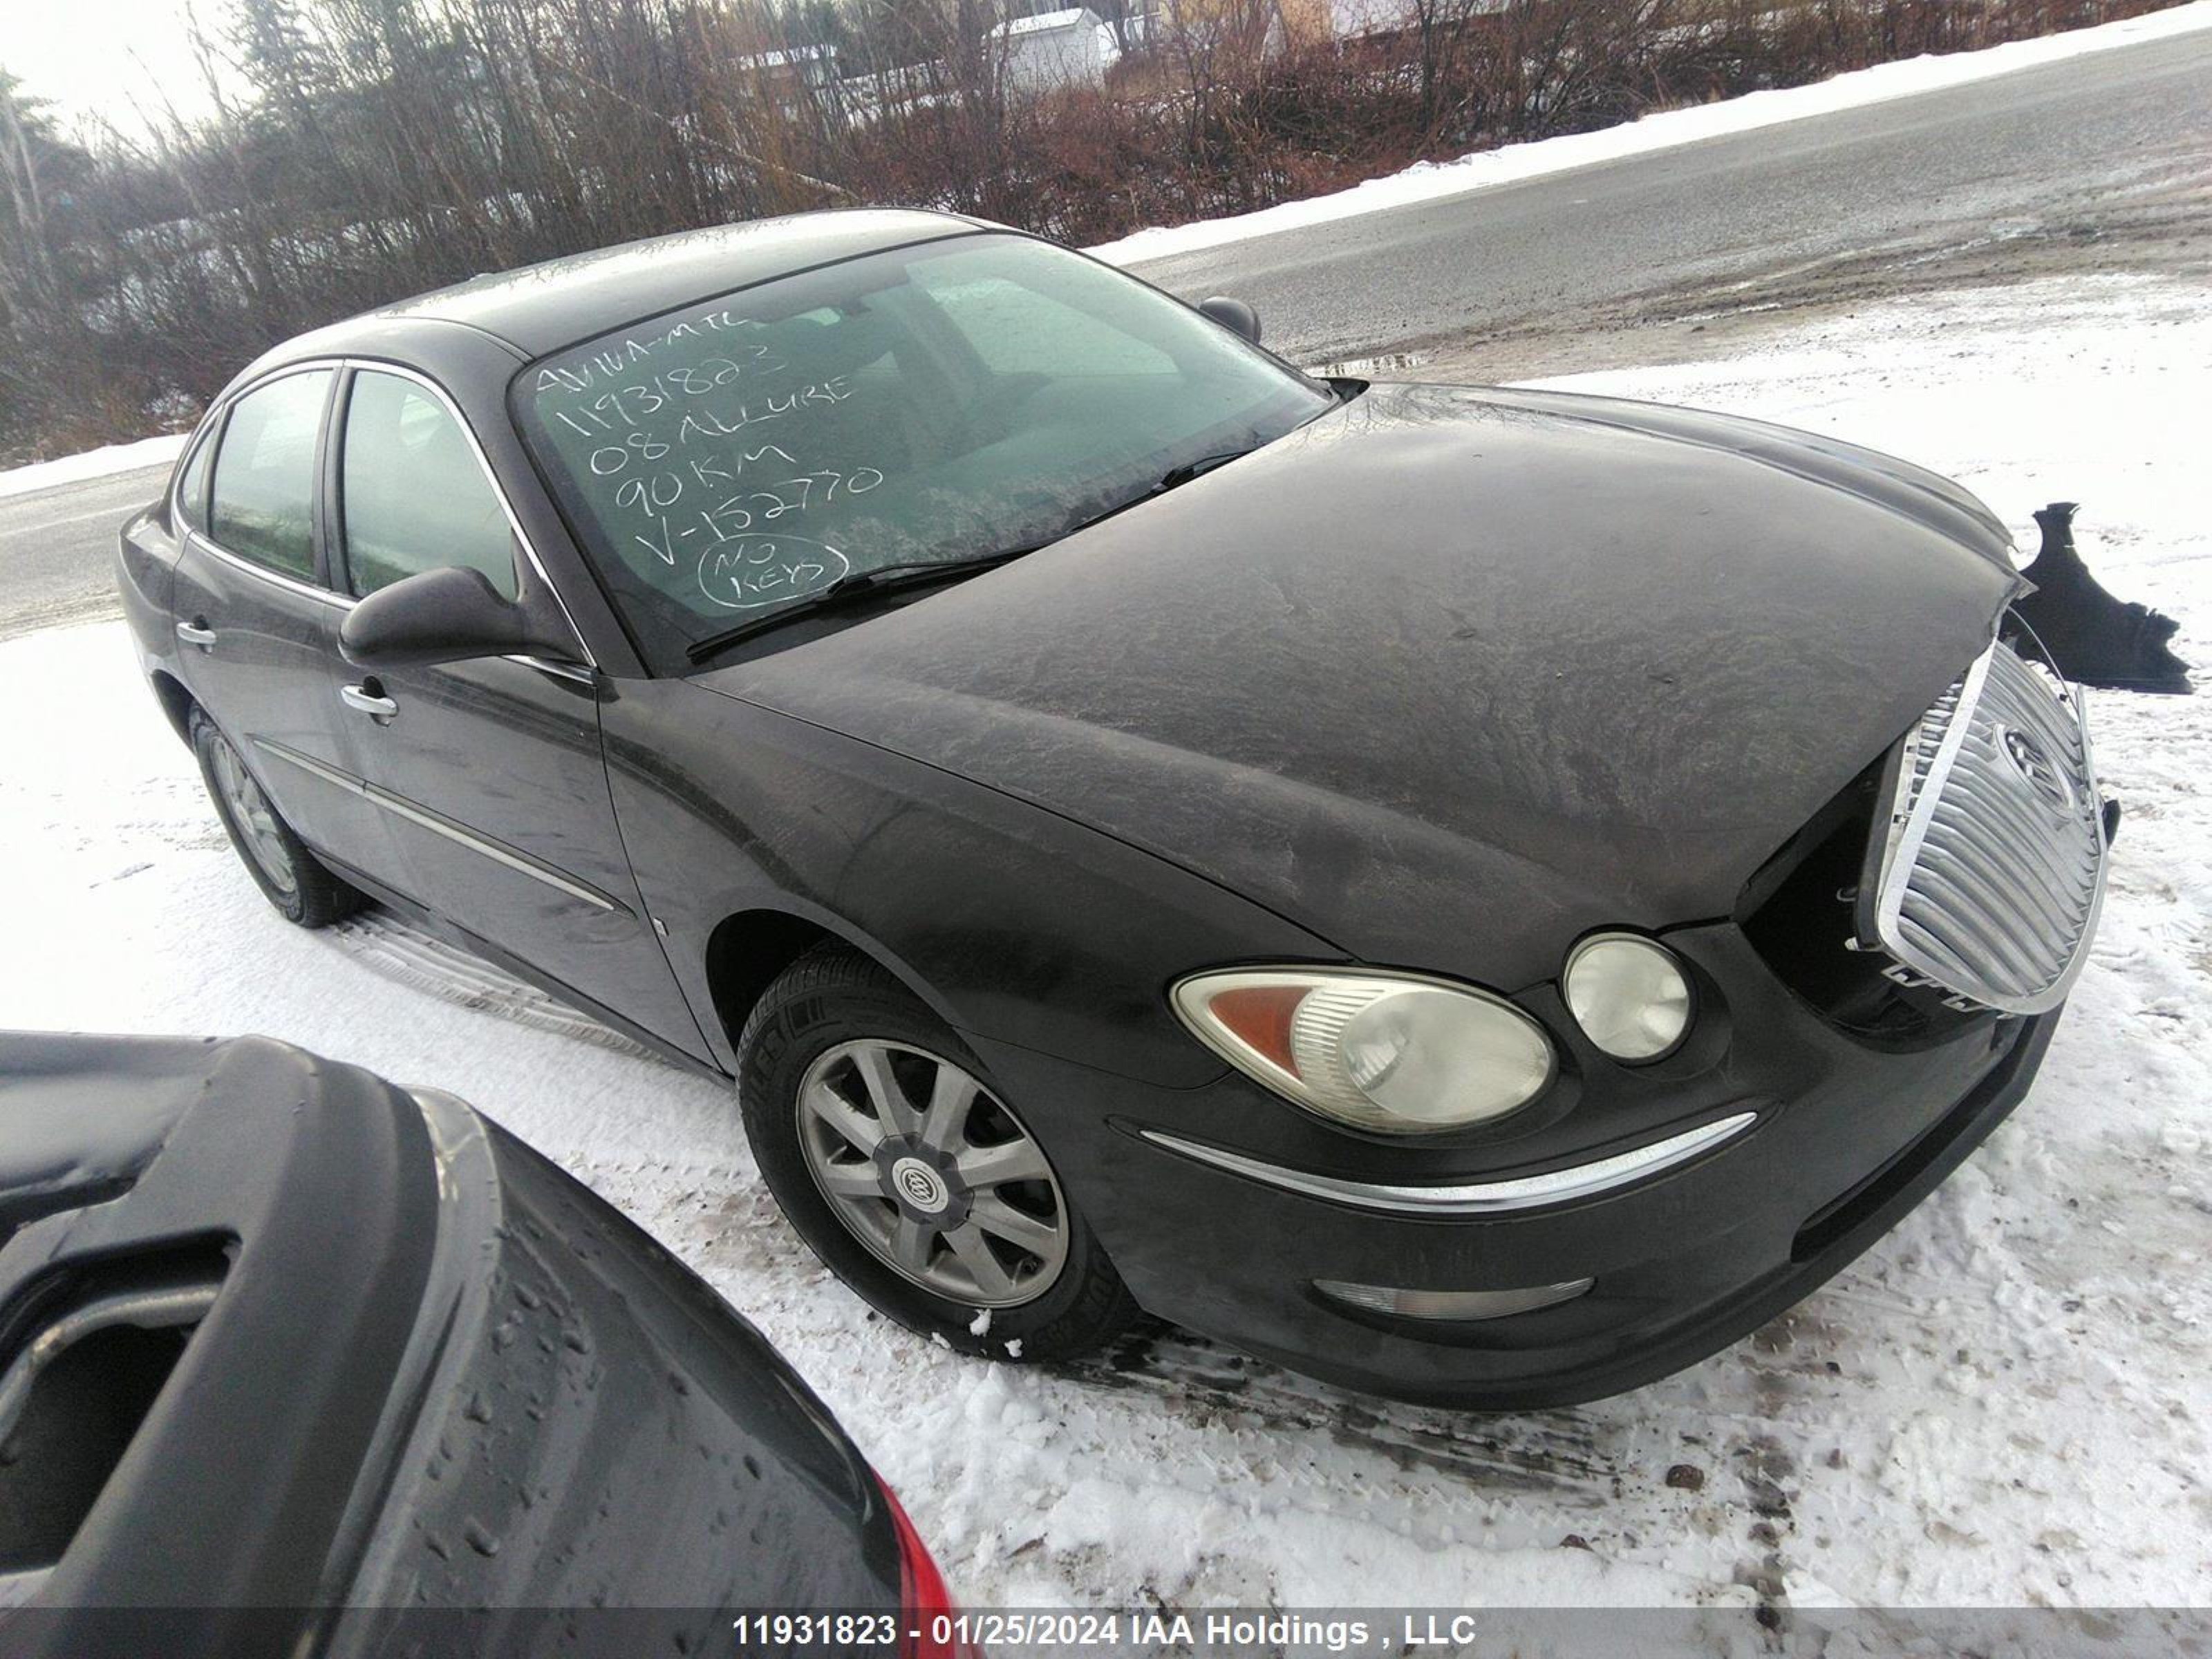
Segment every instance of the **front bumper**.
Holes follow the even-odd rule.
[[[1264,1150],[1279,1117],[1271,1097],[1233,1075],[1193,1091],[1154,1090],[984,1041],[976,1045],[1016,1100],[1054,1103],[1054,1152],[1066,1182],[1138,1299],[1152,1313],[1334,1384],[1417,1402],[1489,1410],[1572,1404],[1631,1389],[1697,1361],[1753,1330],[1833,1275],[1904,1216],[1978,1146],[2027,1093],[2059,1015],[1977,1023],[1951,1041],[1912,1051],[1881,1050],[1847,1040],[1777,988],[1747,999],[1740,936],[1717,927],[1700,944],[1733,983],[1733,1040],[1678,1079],[1586,1076],[1576,1118],[1618,1125],[1622,1135],[1577,1158],[1541,1158],[1543,1167],[1590,1160],[1749,1110],[1755,1121],[1708,1150],[1622,1186],[1491,1215],[1398,1215],[1294,1191],[1165,1149],[1146,1129],[1236,1150],[1279,1167],[1322,1170],[1309,1142],[1292,1155]],[[1571,1301],[1502,1318],[1465,1322],[1414,1320],[1348,1306],[1315,1290],[1319,1279],[1433,1291],[1505,1291],[1589,1279],[1593,1287]],[[1409,1156],[1432,1165],[1419,1180],[1474,1179],[1462,1152],[1395,1153],[1402,1182]],[[1641,1097],[1632,1127],[1610,1096]]]

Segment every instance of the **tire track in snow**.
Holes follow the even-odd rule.
[[[1480,1487],[1543,1493],[1599,1505],[1616,1491],[1619,1470],[1589,1421],[1573,1410],[1504,1415],[1430,1409],[1335,1390],[1177,1328],[1150,1323],[1125,1337],[1106,1358],[1067,1367],[1067,1373],[1099,1386],[1152,1393],[1186,1417],[1246,1417],[1304,1433],[1320,1433],[1347,1447],[1378,1454],[1407,1470],[1428,1469],[1462,1478]]]
[[[1770,1430],[1763,1427],[1732,1437],[1726,1451],[1747,1511],[1743,1551],[1734,1578],[1758,1595],[1757,1622],[1769,1632],[1781,1632],[1786,1622],[1798,1470],[1796,1455]],[[1798,1393],[1793,1366],[1802,1362],[1785,1358],[1797,1346],[1797,1322],[1811,1316],[1802,1307],[1792,1310],[1759,1329],[1739,1351],[1750,1376],[1759,1419],[1771,1425],[1793,1422],[1792,1396]],[[1832,1339],[1834,1334],[1816,1321],[1815,1336]],[[1829,1351],[1835,1346],[1832,1340],[1815,1342],[1816,1350]]]
[[[324,936],[366,967],[385,977],[454,1004],[483,1012],[529,1028],[565,1036],[635,1057],[665,1063],[658,1054],[534,987],[511,976],[493,965],[411,925],[382,907],[373,905],[325,931]]]

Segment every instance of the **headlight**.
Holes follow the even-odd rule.
[[[1431,1133],[1484,1122],[1515,1110],[1540,1094],[1553,1075],[1553,1054],[1549,1037],[1532,1018],[1504,1000],[1468,988],[1409,975],[1285,969],[1222,971],[1195,975],[1176,985],[1171,997],[1178,1014],[1195,1035],[1241,1070],[1301,1105],[1341,1121],[1385,1133]]]
[[[1584,938],[1569,954],[1561,984],[1568,1008],[1591,1042],[1613,1058],[1630,1062],[1652,1061],[1673,1051],[1686,1033],[1692,1016],[1692,993],[1686,977],[1673,953],[1652,941],[1635,934],[1608,933]]]

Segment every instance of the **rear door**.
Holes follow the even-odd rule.
[[[706,1048],[643,908],[616,823],[600,746],[599,704],[611,685],[584,661],[580,644],[572,662],[511,656],[409,669],[347,670],[337,695],[347,724],[347,750],[388,817],[422,902],[462,928],[589,1001],[696,1055]],[[341,588],[360,597],[422,570],[455,566],[478,570],[504,598],[546,580],[522,548],[514,520],[452,399],[413,374],[362,365],[349,373],[333,430],[331,531]]]
[[[386,880],[394,860],[393,845],[378,815],[354,787],[338,719],[336,630],[346,603],[327,583],[327,550],[319,530],[316,489],[328,410],[340,375],[333,366],[319,365],[279,372],[232,399],[187,471],[179,492],[184,534],[172,592],[179,672],[194,696],[301,840],[331,861]]]

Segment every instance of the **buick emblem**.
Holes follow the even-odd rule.
[[[937,1215],[947,1207],[951,1196],[940,1176],[930,1165],[917,1158],[902,1158],[891,1169],[890,1180],[897,1195],[914,1209],[926,1215]]]
[[[2063,813],[2070,813],[2077,802],[2072,781],[2033,738],[2015,729],[2000,726],[1997,732],[1998,748],[2016,775],[2048,804]]]

